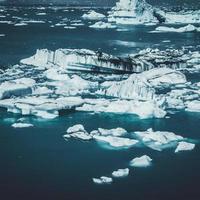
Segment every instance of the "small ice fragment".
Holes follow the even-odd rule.
[[[120,178],[121,177],[125,177],[129,175],[129,169],[127,168],[123,169],[119,169],[115,171],[112,172],[112,176],[115,177]]]
[[[99,184],[109,184],[113,182],[112,178],[104,176],[99,177],[101,178],[94,178],[92,179],[94,183]]]

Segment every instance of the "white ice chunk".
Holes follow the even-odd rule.
[[[12,124],[12,127],[17,128],[24,128],[33,127],[33,124],[27,123],[16,123]]]
[[[175,149],[175,153],[177,153],[181,151],[185,151],[192,150],[195,148],[195,144],[189,143],[190,142],[181,141],[183,142],[179,142],[177,148]]]
[[[100,13],[94,12],[96,11],[90,10],[92,11],[87,12],[89,13],[83,14],[82,18],[86,20],[100,20],[105,18],[106,16]]]
[[[111,136],[103,136],[95,135],[92,137],[98,141],[104,142],[109,144],[110,146],[118,148],[129,147],[130,147],[138,143],[138,141],[133,139],[119,137]]]
[[[94,183],[99,184],[109,184],[113,182],[112,178],[104,176],[103,176],[99,178],[94,178],[92,179]]]
[[[125,177],[129,175],[129,169],[127,168],[123,169],[119,169],[115,171],[112,172],[112,176],[115,177],[120,178],[121,177]]]
[[[126,134],[127,132],[125,129],[121,128],[112,129],[108,129],[98,128],[98,131],[101,135],[106,136],[110,135],[113,136],[122,136]]]
[[[144,156],[134,158],[134,159],[130,161],[130,166],[137,167],[147,167],[151,165],[152,161],[152,160],[149,156],[145,155],[142,155]]]

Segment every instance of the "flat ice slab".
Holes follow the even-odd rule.
[[[175,153],[177,153],[181,151],[186,151],[193,150],[195,148],[195,144],[187,142],[181,141],[183,142],[179,142],[177,148],[175,149]]]
[[[92,179],[94,183],[99,184],[111,184],[113,181],[114,180],[110,177],[103,176],[99,178],[94,178]]]
[[[33,127],[33,124],[27,123],[16,123],[12,124],[12,127],[17,128],[24,128]]]
[[[143,156],[134,158],[134,159],[130,161],[130,166],[135,167],[147,167],[151,165],[152,161],[152,160],[149,156],[145,155]]]
[[[129,169],[127,168],[123,169],[119,169],[115,171],[112,172],[112,176],[118,178],[125,177],[129,175]]]

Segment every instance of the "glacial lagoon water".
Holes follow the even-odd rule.
[[[200,140],[200,113],[181,112],[164,119],[148,119],[142,120],[133,115],[95,114],[80,112],[65,113],[58,118],[51,120],[47,120],[26,116],[25,121],[34,124],[33,128],[14,129],[10,126],[22,116],[1,110],[0,115],[0,198],[4,200],[18,199],[22,200],[43,199],[76,200],[80,199],[111,200],[133,199],[142,200],[174,199],[196,200],[200,198],[199,184],[200,176],[200,147],[197,141],[195,149],[191,151],[175,154],[173,148],[162,152],[155,151],[148,148],[134,147],[130,149],[118,150],[105,149],[95,142],[84,142],[77,140],[64,140],[63,136],[67,128],[75,124],[83,124],[86,130],[91,131],[100,127],[105,128],[113,128],[120,127],[124,128],[129,132],[144,131],[150,128],[161,131],[171,131],[179,135],[197,140]],[[136,52],[140,49],[150,47],[163,49],[167,48],[180,48],[184,46],[198,49],[200,42],[200,33],[148,33],[156,28],[152,26],[124,26],[119,30],[97,30],[88,28],[88,24],[72,29],[65,29],[61,26],[49,27],[64,18],[79,20],[84,11],[77,9],[69,9],[69,11],[46,9],[47,16],[35,16],[35,9],[28,9],[16,8],[16,10],[11,9],[6,11],[7,15],[6,20],[13,20],[12,16],[25,17],[36,20],[49,20],[44,24],[29,24],[25,26],[14,26],[10,24],[0,24],[0,34],[5,34],[5,37],[0,37],[0,65],[3,69],[10,65],[18,63],[20,59],[33,55],[38,48],[46,48],[54,50],[58,48],[86,48],[94,50],[99,50],[116,55],[125,55]],[[145,154],[151,156],[153,163],[152,167],[138,169],[130,167],[130,174],[127,178],[117,179],[110,185],[97,185],[92,182],[92,178],[104,175],[110,176],[113,170],[127,167],[131,159]],[[199,77],[190,76],[191,81],[200,81]]]

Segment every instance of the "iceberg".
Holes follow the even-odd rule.
[[[82,18],[85,20],[100,20],[105,18],[106,16],[104,14],[98,13],[92,10],[91,11],[87,12],[89,13],[83,14]]]
[[[103,176],[99,178],[94,178],[92,179],[94,183],[99,184],[111,184],[113,181],[113,179],[109,177]]]
[[[52,51],[45,49],[38,49],[35,55],[21,60],[20,63],[24,65],[31,65],[39,68],[43,67],[49,69],[53,67],[56,68],[61,68],[70,71],[80,71],[87,72],[91,71],[95,72],[114,73],[120,74],[125,73],[140,73],[154,68],[158,69],[159,68],[184,69],[195,67],[200,58],[199,53],[191,52],[186,53],[182,50],[172,50],[168,49],[164,51],[161,51],[157,49],[147,49],[143,50],[136,54],[132,54],[127,57],[118,57],[114,56],[98,51],[97,52],[85,49],[57,49],[56,51]],[[198,55],[199,57],[193,57]]]
[[[117,24],[140,24],[156,22],[164,20],[156,11],[153,7],[144,0],[119,0],[121,1],[117,2],[116,6],[112,8],[113,9],[109,12],[108,21],[114,22]]]
[[[115,171],[112,172],[112,176],[118,178],[125,177],[129,175],[129,169],[127,168],[123,169],[119,169]]]
[[[187,142],[181,141],[183,142],[179,142],[177,148],[175,149],[175,153],[177,153],[181,151],[185,151],[192,150],[195,148],[195,144],[194,144]]]
[[[130,25],[137,24],[152,24],[159,23],[182,24],[199,23],[200,21],[200,11],[198,10],[185,11],[175,12],[166,12],[160,9],[156,8],[155,8],[149,4],[144,0],[119,0],[109,13],[108,20],[110,22],[114,22],[117,24],[126,24]]]
[[[145,155],[142,155],[144,156],[134,158],[134,159],[130,161],[130,166],[135,167],[147,167],[151,165],[152,161],[152,160],[149,156]]]
[[[16,123],[12,124],[12,127],[17,128],[24,128],[33,127],[33,124],[27,123]]]

